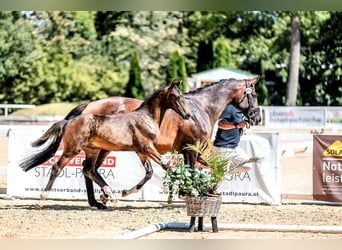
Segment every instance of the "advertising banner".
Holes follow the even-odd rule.
[[[256,134],[248,134],[241,137],[240,145],[250,157],[256,157],[260,158],[260,161],[252,164],[252,169],[248,172],[230,175],[227,175],[225,179],[219,187],[218,192],[222,194],[222,202],[251,203],[264,203],[278,205],[281,203],[280,167],[280,143],[279,134],[263,133],[258,133]],[[162,186],[162,179],[165,174],[161,168],[153,175],[152,181],[146,183],[143,189],[143,197],[147,200],[167,200],[167,189]]]
[[[219,190],[222,194],[223,202],[244,202],[280,204],[280,184],[279,145],[280,143],[278,134],[250,134],[242,136],[241,145],[251,157],[258,157],[261,159],[259,163],[254,163],[251,171],[245,173],[229,175],[221,185]],[[112,151],[98,171],[111,188],[113,193],[118,199],[129,200],[144,200],[167,201],[167,188],[163,186],[163,179],[165,172],[159,165],[153,162],[153,176],[151,180],[147,182],[140,192],[124,197],[121,196],[122,191],[130,188],[136,185],[145,175],[145,171],[140,161],[135,152],[117,152]],[[38,198],[42,192],[48,181],[51,171],[51,167],[58,159],[62,152],[62,147],[60,147],[55,156],[45,163],[25,173],[19,166],[20,162],[26,157],[38,151],[36,148],[32,148],[30,144],[43,134],[41,130],[35,130],[31,127],[26,130],[11,130],[9,136],[9,159],[7,189],[7,195],[12,196],[34,198]],[[82,164],[84,157],[84,153],[80,153],[70,161],[56,180],[48,197],[50,198],[73,199],[86,199],[87,197],[82,168]],[[98,186],[94,183],[95,191],[95,197],[99,197],[102,192]]]
[[[342,147],[341,136],[333,135],[314,135],[313,140],[313,199],[318,200],[333,202],[342,202]]]
[[[30,129],[11,130],[9,136],[9,159],[7,189],[8,196],[14,196],[34,198],[39,198],[49,180],[52,165],[57,161],[62,152],[62,147],[59,148],[55,155],[49,161],[25,173],[19,166],[20,162],[27,157],[41,150],[30,146],[32,142],[42,135],[42,131],[36,130],[31,127]],[[98,171],[111,188],[114,195],[121,199],[129,199],[138,200],[142,198],[140,193],[133,194],[128,197],[121,197],[122,190],[131,188],[137,184],[144,176],[145,172],[135,152],[111,152]],[[56,180],[48,197],[51,198],[74,199],[82,199],[87,198],[84,176],[82,172],[82,163],[84,159],[84,153],[82,152],[72,159],[62,171]],[[99,186],[94,183],[95,194],[97,198],[102,192]]]
[[[264,107],[265,123],[265,127],[278,128],[324,128],[326,125],[326,114],[325,110],[320,108],[304,107]]]

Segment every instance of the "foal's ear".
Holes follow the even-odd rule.
[[[175,86],[179,87],[182,82],[182,80],[178,80],[177,82],[177,80],[173,80],[171,83],[171,87]]]
[[[260,77],[258,76],[252,79],[249,79],[248,82],[249,87],[250,86],[255,84],[259,81]]]

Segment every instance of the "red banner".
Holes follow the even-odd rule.
[[[313,199],[318,200],[333,202],[342,202],[342,147],[341,136],[333,135],[315,135],[313,138]]]
[[[85,158],[85,154],[83,150],[82,152],[79,153],[79,154],[72,158],[66,166],[69,167],[83,167],[83,165],[82,164]],[[55,164],[59,159],[62,153],[63,149],[63,143],[61,143],[55,155],[42,165],[43,166],[51,166]],[[116,167],[116,157],[114,156],[107,156],[103,162],[101,166],[102,167]]]

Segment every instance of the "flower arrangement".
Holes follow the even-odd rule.
[[[218,195],[217,190],[226,175],[232,170],[240,166],[250,162],[254,162],[258,161],[258,158],[251,158],[245,161],[233,164],[230,158],[226,156],[222,156],[219,152],[215,152],[212,145],[210,143],[209,147],[202,145],[188,145],[187,149],[193,150],[200,154],[207,164],[208,168],[206,169],[198,163],[196,164],[195,169],[184,163],[183,155],[176,152],[164,154],[162,157],[162,162],[172,166],[167,171],[164,177],[163,182],[164,186],[167,186],[169,192],[168,195],[168,203],[172,203],[173,195],[177,193],[179,197],[188,197],[211,196]]]

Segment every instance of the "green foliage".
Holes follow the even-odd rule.
[[[167,187],[169,192],[168,195],[168,203],[172,203],[172,201],[174,194],[178,194],[180,196],[200,196],[207,195],[210,189],[212,191],[212,177],[208,173],[208,172],[201,167],[196,168],[192,168],[188,165],[184,164],[184,158],[176,152],[175,152],[171,154],[165,154],[164,156],[171,158],[172,162],[172,167],[176,169],[168,169],[163,179],[163,185]],[[171,163],[170,159],[168,162]]]
[[[201,155],[203,159],[207,164],[208,168],[209,167],[211,179],[211,186],[212,186],[208,193],[216,194],[217,189],[224,177],[229,171],[236,167],[231,164],[231,160],[230,158],[226,156],[222,156],[219,152],[214,151],[214,149],[212,145],[211,144],[208,148],[206,145],[202,144],[203,145],[200,144],[196,145],[188,145],[186,148],[194,151],[200,155]]]
[[[130,17],[129,22],[122,22],[117,25],[114,31],[110,32],[109,35],[104,37],[105,41],[107,45],[108,53],[113,59],[115,64],[121,65],[128,61],[130,57],[130,51],[135,48],[140,57],[141,75],[144,85],[146,95],[151,94],[153,90],[165,85],[166,71],[170,56],[173,51],[177,50],[184,55],[187,53],[187,45],[183,38],[182,17],[182,13],[178,11],[166,12],[168,11],[132,11]]]
[[[230,48],[228,40],[223,38],[218,38],[214,43],[214,51],[213,66],[214,68],[221,67],[230,67],[232,63],[231,61],[231,59],[232,61]]]
[[[20,18],[18,20],[18,15],[12,12],[2,11],[0,13],[0,90],[1,88],[0,97],[0,103],[26,103],[26,101],[18,98],[20,94],[20,87],[29,76],[30,72],[36,61],[38,59],[42,56],[35,43],[36,36],[35,36],[32,25],[28,22]]]
[[[128,97],[140,99],[144,99],[145,95],[142,83],[141,76],[141,71],[140,69],[138,55],[136,51],[132,49],[131,56],[130,66],[129,73],[129,79],[126,88],[125,96]]]
[[[342,19],[342,12],[332,12],[329,18],[322,21],[319,27],[320,32],[313,44],[311,53],[308,57],[310,64],[310,68],[314,70],[311,76],[310,82],[312,82],[317,86],[315,88],[317,96],[313,96],[314,88],[311,88],[310,95],[311,93],[311,98],[316,98],[316,101],[320,101],[319,105],[335,105],[340,106],[342,103],[342,89],[341,85],[342,73]]]
[[[230,66],[251,72],[262,76],[264,81],[256,85],[260,104],[285,104],[274,100],[285,100],[288,79],[290,42],[290,16],[294,14],[300,16],[301,28],[301,44],[300,71],[297,104],[308,105],[342,105],[342,88],[340,84],[342,75],[341,44],[342,11],[299,11],[293,12],[271,11],[120,11],[34,11],[17,12],[0,11],[0,103],[31,103],[36,104],[67,101],[89,101],[113,95],[123,95],[128,79],[132,49],[136,50],[140,58],[141,77],[146,95],[169,82],[169,76],[180,78],[174,72],[175,58],[174,52],[178,51],[185,61],[185,72],[189,74],[219,66]]]
[[[193,168],[188,165],[184,164],[183,156],[176,152],[164,154],[162,157],[162,162],[172,167],[167,171],[163,179],[163,185],[167,186],[169,194],[168,195],[168,202],[171,204],[174,194],[178,194],[180,196],[189,196],[193,197],[202,196],[215,195],[217,194],[217,190],[226,175],[232,170],[247,163],[260,161],[258,158],[251,158],[244,161],[233,164],[230,158],[215,151],[212,145],[208,147],[203,144],[192,145],[187,145],[186,149],[192,150],[201,155],[206,162],[210,170],[206,170],[200,165],[194,168]]]
[[[185,61],[183,56],[179,54],[179,51],[175,51],[171,54],[169,64],[166,71],[166,82],[167,84],[173,81],[174,80],[182,80],[182,84],[179,87],[182,92],[186,91],[187,82],[186,78],[187,78]]]
[[[268,97],[268,90],[265,84],[265,80],[263,78],[259,80],[259,82],[255,85],[258,101],[258,105],[267,105],[269,104]]]
[[[94,19],[95,21],[95,12],[93,11],[76,11],[74,15],[75,18],[76,32],[78,34],[83,38],[88,41],[92,41],[96,38],[97,34],[96,33],[95,24]]]

